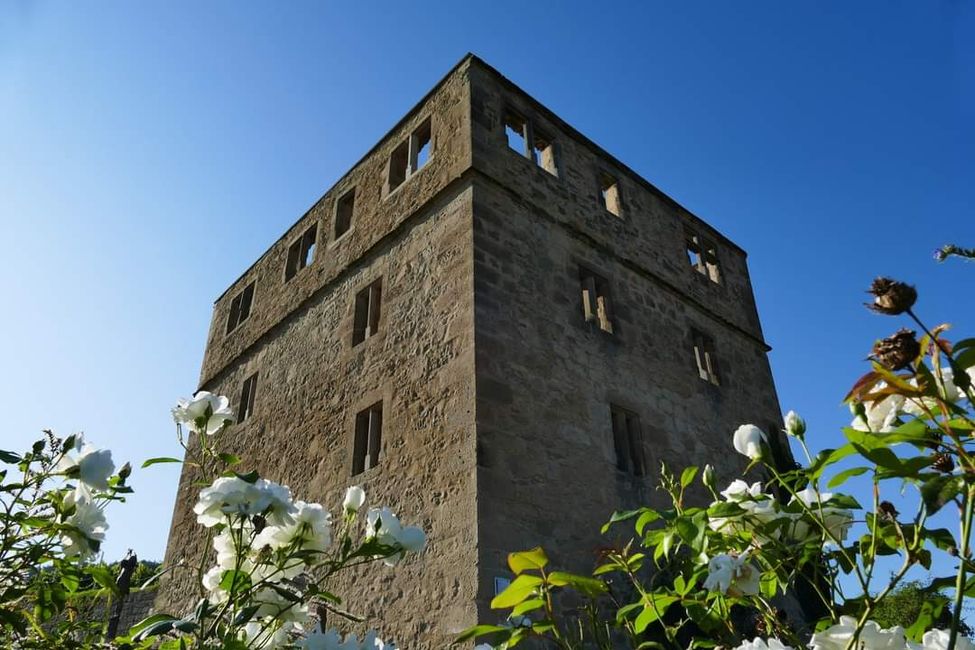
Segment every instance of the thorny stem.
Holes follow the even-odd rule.
[[[950,364],[954,365],[954,360],[951,353],[940,339],[936,337],[927,327],[915,314],[910,308],[905,311],[929,337],[932,341],[948,359]],[[975,404],[975,394],[970,381],[965,388],[962,389],[972,404]]]

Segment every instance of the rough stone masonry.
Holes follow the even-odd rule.
[[[741,422],[779,431],[780,413],[743,250],[624,165],[473,55],[467,55],[215,302],[199,388],[228,395],[245,418],[223,434],[224,444],[264,477],[289,485],[296,497],[337,508],[348,484],[363,485],[372,504],[384,504],[428,532],[428,549],[392,570],[379,565],[345,576],[331,591],[349,596],[343,606],[367,618],[368,624],[409,650],[442,650],[465,626],[498,618],[487,605],[509,575],[505,554],[543,544],[556,565],[582,572],[593,569],[598,549],[617,540],[598,531],[614,509],[652,501],[661,461],[675,467],[711,462],[725,481],[743,466],[731,447],[731,434]],[[199,557],[205,537],[191,510],[198,492],[191,467],[182,474],[164,563]],[[175,569],[161,585],[156,611],[183,611],[199,597],[195,569]]]

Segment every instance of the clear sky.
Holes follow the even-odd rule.
[[[5,418],[0,447],[24,448],[46,426],[64,435],[81,429],[120,462],[178,453],[168,407],[195,388],[214,299],[469,50],[476,53],[591,138],[749,251],[749,264],[783,409],[795,408],[809,419],[813,448],[838,445],[849,414],[839,403],[845,390],[863,371],[872,341],[896,330],[897,323],[861,308],[872,277],[891,273],[919,286],[919,310],[933,322],[951,320],[962,333],[975,334],[975,264],[933,262],[932,249],[948,241],[975,244],[975,5],[963,2],[653,2],[615,3],[139,2],[62,3],[13,0],[0,4],[0,402]],[[106,558],[115,559],[131,546],[144,558],[162,558],[177,481],[175,465],[133,472],[130,504],[110,510]]]

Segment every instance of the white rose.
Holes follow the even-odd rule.
[[[909,644],[918,650],[947,650],[950,637],[949,630],[933,629],[928,631],[923,635],[921,644]],[[956,637],[954,648],[957,650],[975,650],[975,645],[970,639],[959,633]]]
[[[76,530],[64,531],[60,539],[65,556],[79,556],[84,559],[92,556],[97,551],[100,544],[105,538],[105,533],[108,527],[104,514],[100,508],[86,501],[74,502],[75,511],[62,522]],[[70,494],[65,503],[71,505],[72,498]]]
[[[888,629],[881,629],[875,621],[867,621],[860,633],[857,646],[858,650],[903,650],[908,646],[903,629],[899,626]],[[814,650],[846,650],[857,626],[857,621],[853,617],[842,616],[839,623],[821,632],[814,634],[808,645]]]
[[[753,565],[747,562],[747,552],[738,557],[725,554],[717,555],[710,560],[708,566],[709,574],[704,584],[705,589],[733,596],[752,595],[758,594],[759,588],[760,573]]]
[[[766,641],[760,638],[756,638],[751,641],[746,641],[732,650],[794,650],[791,647],[784,644],[776,638],[772,637]]]
[[[115,467],[110,450],[99,450],[89,443],[85,443],[82,435],[78,434],[75,439],[73,451],[79,452],[76,458],[69,449],[65,451],[57,466],[58,471],[78,480],[80,484],[76,487],[75,496],[76,500],[90,500],[90,490],[106,490],[108,486],[108,480],[113,474]]]
[[[365,503],[365,492],[360,486],[352,486],[347,489],[343,503],[344,512],[351,513],[357,512]]]
[[[825,492],[817,494],[813,488],[808,487],[802,491],[797,493],[798,498],[822,521],[832,537],[841,542],[845,540],[853,522],[853,513],[845,509],[827,506],[832,497],[832,493]],[[799,541],[804,541],[810,537],[819,535],[818,527],[814,529],[806,522],[799,518],[794,525],[792,533],[793,537]],[[791,499],[792,504],[796,501],[796,496]],[[830,542],[833,540],[828,538],[825,542]]]
[[[865,411],[864,416],[856,416],[850,425],[857,430],[878,433],[886,433],[892,431],[897,425],[896,421],[899,414],[906,409],[904,396],[899,395],[890,395],[879,401],[863,404]],[[877,387],[881,389],[884,385],[882,381]]]
[[[294,505],[291,501],[291,494],[288,488],[263,479],[250,483],[237,477],[219,477],[210,487],[202,489],[198,500],[194,507],[198,522],[207,528],[221,523],[225,523],[226,517],[236,515],[251,516],[260,514],[265,516],[269,525],[287,525],[294,522]]]
[[[735,432],[733,438],[733,443],[735,450],[753,460],[758,459],[762,453],[762,443],[768,442],[765,433],[755,425],[747,424],[739,427]]]
[[[294,523],[287,526],[266,526],[254,539],[253,546],[258,549],[268,546],[274,549],[279,549],[297,543],[297,549],[304,550],[325,551],[331,543],[331,514],[324,509],[320,504],[308,503],[295,501]]]
[[[762,487],[760,482],[755,482],[750,485],[740,479],[736,479],[723,491],[720,493],[727,501],[738,502],[742,501],[750,497],[756,498],[762,495]]]
[[[188,425],[194,432],[212,435],[221,429],[224,425],[235,421],[234,411],[229,407],[229,401],[227,397],[214,395],[206,391],[198,391],[193,398],[186,400],[182,398],[172,410],[172,414],[175,422]]]
[[[403,527],[395,514],[386,507],[370,509],[367,513],[366,538],[376,538],[382,545],[402,548],[404,552],[396,553],[383,560],[389,566],[394,566],[402,559],[406,551],[415,552],[421,551],[425,545],[425,535],[422,529],[413,526]]]

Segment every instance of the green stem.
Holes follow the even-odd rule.
[[[968,556],[970,549],[970,538],[973,515],[973,508],[975,508],[975,488],[970,487],[967,492],[963,518],[961,524],[961,559],[956,580],[955,595],[951,629],[948,646],[948,650],[953,650],[957,638],[961,617],[962,606],[964,597],[966,576],[965,560]]]

